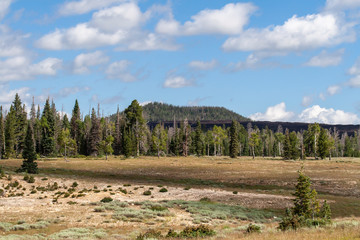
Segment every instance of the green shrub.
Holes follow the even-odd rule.
[[[105,197],[99,202],[106,203],[111,202],[114,200],[110,197]]]
[[[261,231],[261,227],[257,225],[253,224],[250,223],[246,230],[247,233],[260,233]]]
[[[148,196],[152,194],[150,190],[147,190],[143,192],[143,195]]]
[[[74,183],[70,186],[73,188],[75,188],[79,185],[78,184],[77,182],[72,182]]]
[[[161,192],[167,192],[169,191],[165,188],[162,188],[158,191]]]
[[[211,199],[207,197],[204,197],[200,199],[200,202],[211,202]]]
[[[136,239],[137,240],[144,240],[149,239],[151,238],[156,239],[161,237],[161,232],[159,231],[154,230],[150,230],[146,232],[146,233],[138,235]]]
[[[217,233],[208,226],[204,225],[201,225],[197,227],[187,227],[178,234],[179,237],[186,238],[195,238],[204,237],[213,236]]]
[[[233,194],[238,194],[238,191],[233,191]]]
[[[30,176],[27,182],[30,183],[34,183],[35,182],[35,178],[32,176]]]

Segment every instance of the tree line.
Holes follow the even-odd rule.
[[[149,128],[143,116],[143,109],[135,99],[122,113],[118,109],[115,118],[100,115],[100,109],[92,108],[91,112],[84,116],[76,99],[71,117],[57,111],[55,103],[47,99],[42,110],[33,102],[29,114],[17,93],[7,113],[0,106],[0,158],[17,158],[21,157],[33,159],[37,156],[55,157],[62,156],[66,159],[70,156],[74,157],[89,156],[125,155],[125,157],[145,155],[187,156],[191,155],[204,156],[229,156],[234,157],[243,156],[282,157],[286,159],[324,158],[339,157],[360,157],[360,130],[350,134],[345,132],[341,134],[334,128],[330,130],[323,128],[317,124],[309,124],[308,129],[297,132],[284,129],[279,125],[277,131],[273,131],[268,128],[260,129],[250,123],[245,127],[236,121],[232,122],[231,127],[215,126],[210,130],[204,131],[199,120],[196,127],[192,129],[186,119],[179,124],[166,128],[161,124],[157,124],[153,129]]]

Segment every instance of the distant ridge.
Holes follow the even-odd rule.
[[[197,106],[175,106],[170,104],[155,102],[149,103],[143,106],[144,118],[148,121],[152,122],[156,122],[173,121],[175,116],[175,120],[183,120],[186,118],[190,121],[204,120],[209,121],[234,120],[242,122],[245,121],[251,121],[250,119],[236,113],[223,107]]]

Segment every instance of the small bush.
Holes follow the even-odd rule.
[[[211,202],[211,199],[207,197],[204,197],[200,199],[200,202]]]
[[[260,233],[261,231],[261,227],[257,225],[252,224],[250,223],[246,230],[247,233]]]
[[[161,237],[161,232],[159,231],[154,230],[150,230],[146,232],[146,233],[138,235],[136,239],[137,240],[144,240],[149,239],[151,238],[156,239]]]
[[[143,195],[148,196],[152,194],[150,190],[146,190],[148,191],[144,191],[143,194]]]
[[[184,190],[190,190],[192,188],[190,187],[185,187]]]
[[[106,208],[105,210],[105,207],[101,206],[97,207],[95,207],[94,210],[94,212],[105,212]]]
[[[233,194],[238,194],[238,191],[233,191]]]
[[[72,182],[74,183],[70,186],[73,188],[75,188],[79,185],[78,184],[77,182]]]
[[[111,202],[114,200],[110,197],[105,197],[99,202],[106,203]]]
[[[179,237],[186,238],[195,238],[204,237],[213,236],[217,233],[209,227],[205,225],[201,225],[197,227],[187,227],[178,234]]]
[[[158,191],[163,193],[165,192],[169,192],[168,191],[166,188],[162,188]]]
[[[34,183],[35,182],[35,178],[32,176],[30,176],[27,182],[30,183]]]

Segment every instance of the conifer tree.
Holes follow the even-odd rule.
[[[44,108],[41,119],[42,135],[42,140],[41,145],[42,153],[46,156],[48,156],[54,154],[55,146],[55,116],[54,116],[50,106],[49,99],[47,99]]]
[[[105,140],[102,140],[99,144],[100,150],[105,154],[106,158],[107,161],[108,159],[108,155],[113,153],[114,149],[113,151],[112,144],[114,140],[113,136],[109,135],[110,136],[107,136]]]
[[[121,121],[120,116],[119,107],[117,108],[116,119],[115,125],[114,138],[114,144],[113,150],[114,148],[114,154],[116,155],[120,155],[121,153]]]
[[[98,149],[100,140],[100,124],[99,120],[97,116],[94,108],[92,108],[91,119],[91,126],[89,138],[89,154],[93,156],[97,156],[98,154]]]
[[[232,158],[236,158],[239,154],[239,141],[238,126],[238,122],[234,121],[233,120],[230,129],[230,148],[229,150],[231,159]]]
[[[81,117],[80,119],[81,114],[77,98],[75,101],[75,104],[72,112],[72,116],[70,122],[70,130],[71,138],[75,140],[77,145],[77,150],[78,152],[81,148],[81,126]]]
[[[318,140],[317,149],[318,154],[321,159],[325,159],[329,153],[329,142],[328,137],[327,130],[323,128],[321,128]]]
[[[5,130],[4,123],[3,110],[1,105],[0,107],[0,159],[3,159],[5,152]]]
[[[15,145],[14,143],[15,150],[15,154],[17,157],[19,153],[20,155],[22,151],[24,146],[24,141],[26,132],[27,118],[27,114],[25,110],[25,105],[22,105],[21,99],[20,98],[18,94],[16,92],[15,98],[12,104],[13,108],[12,109],[14,112],[14,135]]]
[[[24,151],[23,149],[22,155],[24,159],[23,163],[20,169],[18,170],[21,172],[25,172],[29,173],[34,174],[38,173],[38,169],[37,164],[35,161],[37,157],[35,150],[33,127],[30,121],[28,123],[25,140],[24,145]]]

